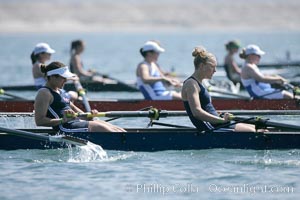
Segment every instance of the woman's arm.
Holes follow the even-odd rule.
[[[76,106],[71,102],[70,101],[70,106],[73,111],[77,113],[84,113],[81,109]]]
[[[53,100],[53,97],[50,92],[46,89],[40,89],[35,99],[34,107],[35,111],[35,122],[37,126],[50,126],[48,127],[56,126],[60,124],[61,124],[61,119],[52,119],[47,117],[47,111],[49,106]]]
[[[196,82],[191,80],[187,82],[187,87],[185,87],[186,97],[192,112],[193,116],[198,119],[202,121],[206,121],[212,123],[212,124],[223,123],[227,122],[228,121],[223,118],[221,118],[217,116],[211,114],[207,112],[201,108],[201,103],[199,99],[199,95],[200,89]]]
[[[148,83],[150,84],[154,83],[158,81],[167,81],[167,78],[163,75],[160,77],[156,77],[150,76],[148,66],[145,64],[140,64],[142,65],[138,66],[138,71],[137,75],[140,76],[144,83]]]
[[[270,76],[264,75],[260,73],[255,70],[254,69],[252,66],[247,66],[247,72],[250,77],[258,81],[258,82],[271,83],[284,84],[285,80],[282,77],[278,76]]]
[[[237,63],[234,61],[233,57],[228,57],[227,60],[228,58],[227,64],[230,65],[228,66],[232,68],[235,73],[240,74],[241,74],[241,70]]]
[[[83,69],[83,68],[80,57],[79,55],[74,55],[76,56],[73,56],[71,61],[72,65],[73,66],[76,73],[78,73],[79,76],[93,76],[93,73],[90,72]]]

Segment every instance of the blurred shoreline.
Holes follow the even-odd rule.
[[[86,32],[179,32],[191,31],[198,32],[220,31],[227,32],[247,31],[251,32],[274,31],[300,31],[300,1],[296,0],[263,0],[265,1],[253,0],[249,1],[245,0],[165,0],[156,1],[120,0],[109,1],[107,0],[88,0],[84,1],[74,0],[61,1],[57,0],[52,1],[24,0],[0,0],[0,33],[37,33]]]

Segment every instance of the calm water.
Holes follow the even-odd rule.
[[[108,159],[93,159],[80,148],[59,150],[30,150],[0,151],[0,199],[57,199],[228,199],[297,199],[300,193],[300,151],[291,149],[282,151],[277,150],[267,151],[215,149],[211,150],[192,151],[130,152],[108,151]],[[89,68],[93,68],[122,80],[133,80],[136,65],[141,59],[137,49],[148,39],[159,39],[167,51],[161,56],[160,63],[166,69],[175,68],[176,72],[187,75],[193,70],[191,52],[194,46],[201,44],[217,55],[218,59],[221,63],[225,54],[223,45],[226,41],[235,38],[240,39],[243,44],[258,43],[267,53],[262,62],[275,62],[285,60],[285,51],[290,50],[292,60],[300,60],[300,33],[239,33],[235,34],[219,33],[207,33],[203,34],[187,33],[179,33],[141,34],[125,33],[99,34],[92,34],[24,34],[0,35],[0,41],[2,45],[0,52],[0,85],[19,84],[32,84],[31,67],[29,56],[34,45],[39,42],[48,42],[58,52],[53,56],[53,60],[58,60],[68,63],[69,55],[69,45],[71,40],[80,38],[86,41],[87,47],[83,57],[85,65]],[[0,125],[12,128],[29,128],[34,127],[32,118],[20,118],[14,119],[0,118]],[[125,93],[89,93],[93,98],[143,98],[139,93]],[[144,119],[132,120],[120,119],[113,122],[117,125],[124,127],[146,127],[148,120]],[[297,124],[300,117],[271,116],[273,120]],[[172,118],[161,121],[163,122],[190,125],[188,118]],[[33,99],[35,93],[16,93]]]
[[[236,150],[219,149],[195,151],[167,151],[151,153],[141,152],[126,152],[108,151],[109,158],[104,160],[96,160],[87,162],[70,159],[69,151],[65,150],[32,150],[0,151],[1,199],[44,199],[258,199],[264,198],[271,199],[297,199],[299,195],[300,150],[270,151]]]

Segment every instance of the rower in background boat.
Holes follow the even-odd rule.
[[[238,123],[234,126],[230,126],[230,114],[225,112],[224,117],[219,117],[219,116],[211,101],[209,93],[202,83],[203,79],[211,79],[216,70],[217,63],[216,58],[213,54],[207,51],[202,47],[196,47],[192,53],[192,55],[194,58],[194,72],[189,78],[185,80],[182,89],[182,98],[184,105],[186,111],[191,121],[194,125],[199,131],[206,131],[213,130],[219,126],[228,122],[228,126],[236,131],[244,132],[254,132],[256,131],[254,126],[248,124]]]
[[[224,68],[226,72],[226,74],[229,80],[233,82],[235,85],[239,86],[241,81],[240,74],[241,76],[241,70],[236,62],[234,58],[234,55],[238,53],[240,46],[239,42],[234,40],[232,40],[225,44],[226,49],[227,51],[227,55],[225,56],[224,63]]]
[[[140,50],[141,55],[145,60],[138,64],[136,72],[137,80],[137,85],[140,90],[144,96],[145,99],[150,100],[177,100],[181,99],[181,93],[174,91],[168,91],[163,83],[171,84],[170,85],[177,87],[181,86],[181,83],[176,79],[165,76],[157,63],[160,54],[166,51],[155,41],[147,41]]]
[[[32,68],[32,72],[34,80],[34,83],[37,89],[39,89],[46,85],[47,80],[45,76],[41,71],[41,66],[46,64],[51,58],[51,55],[55,53],[55,50],[51,48],[49,44],[45,43],[37,43],[32,53],[31,54]],[[68,94],[72,100],[76,100],[78,97],[78,96],[77,92],[71,91],[69,91]]]
[[[212,80],[204,79],[202,83],[206,88],[210,88],[214,90],[218,90],[235,94],[237,94],[240,92],[241,80],[240,78],[241,70],[234,58],[235,54],[237,54],[240,47],[240,43],[235,40],[233,40],[226,43],[225,46],[227,53],[224,59],[224,64],[223,66],[226,73],[226,75],[229,80]]]
[[[47,80],[46,79],[41,71],[41,65],[46,64],[46,62],[50,60],[53,53],[55,53],[55,50],[50,47],[49,44],[45,43],[37,43],[32,53],[31,54],[32,68],[32,72],[34,80],[34,83],[37,89],[38,89],[44,86],[45,85]]]
[[[124,132],[125,130],[119,127],[113,125],[107,122],[85,118],[86,119],[81,119],[74,117],[70,117],[67,115],[75,116],[75,113],[83,113],[83,111],[78,108],[71,102],[69,97],[62,88],[67,80],[76,77],[76,75],[70,72],[67,66],[59,62],[53,62],[46,66],[42,65],[40,70],[46,75],[47,79],[46,85],[38,90],[34,105],[35,113],[35,121],[37,126],[44,126],[53,127],[54,130],[65,132],[80,132],[84,131],[99,132]],[[92,110],[91,113],[97,113],[97,110]]]
[[[278,84],[283,86],[287,81],[282,77],[277,75],[275,76],[265,75],[261,73],[257,65],[259,64],[261,58],[265,53],[256,45],[251,44],[244,48],[240,54],[240,58],[245,59],[245,63],[242,68],[241,77],[241,81],[243,85],[249,93],[251,97],[258,99],[262,98],[265,99],[290,99],[294,98],[293,94],[285,90],[272,88],[271,84]]]
[[[115,83],[116,81],[105,77],[100,75],[99,74],[98,72],[91,70],[85,70],[84,67],[83,63],[80,56],[84,51],[85,47],[85,43],[81,40],[73,40],[71,44],[71,50],[70,67],[70,71],[75,74],[77,74],[80,80],[80,81],[84,82],[89,81],[93,81],[107,83]]]

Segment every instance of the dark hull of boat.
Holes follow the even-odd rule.
[[[261,133],[243,133],[229,132],[199,133],[193,129],[184,129],[180,130],[176,129],[140,129],[136,130],[132,129],[125,133],[76,133],[71,136],[83,138],[100,145],[107,150],[136,151],[152,151],[175,150],[196,150],[217,148],[240,149],[255,149],[259,150],[268,149],[300,149],[300,132],[271,132],[263,134]],[[35,140],[8,135],[0,134],[0,149],[4,150],[27,149],[39,149],[60,148],[65,146],[55,143],[43,142]]]
[[[82,87],[89,91],[109,91],[116,92],[120,91],[129,92],[138,92],[139,90],[133,85],[126,84],[122,83],[110,84],[106,84],[98,82],[82,82]],[[0,87],[5,90],[24,91],[35,91],[37,90],[35,86],[33,85],[18,85],[14,86],[6,86]],[[64,89],[68,91],[71,90],[76,91],[75,87],[73,83],[67,83],[66,85],[65,83]]]
[[[217,110],[300,110],[300,102],[296,100],[286,100],[285,99],[279,100],[256,100],[248,101],[250,100],[230,99],[213,99],[213,104]],[[94,109],[105,112],[106,111],[118,111],[139,110],[146,107],[152,106],[158,109],[171,110],[184,110],[182,101],[174,101],[176,100],[168,101],[162,101],[140,100],[112,100],[110,101],[90,101],[91,108]],[[0,112],[31,112],[34,110],[33,105],[34,101],[0,101]],[[76,105],[84,110],[84,108],[81,102],[77,102]]]

